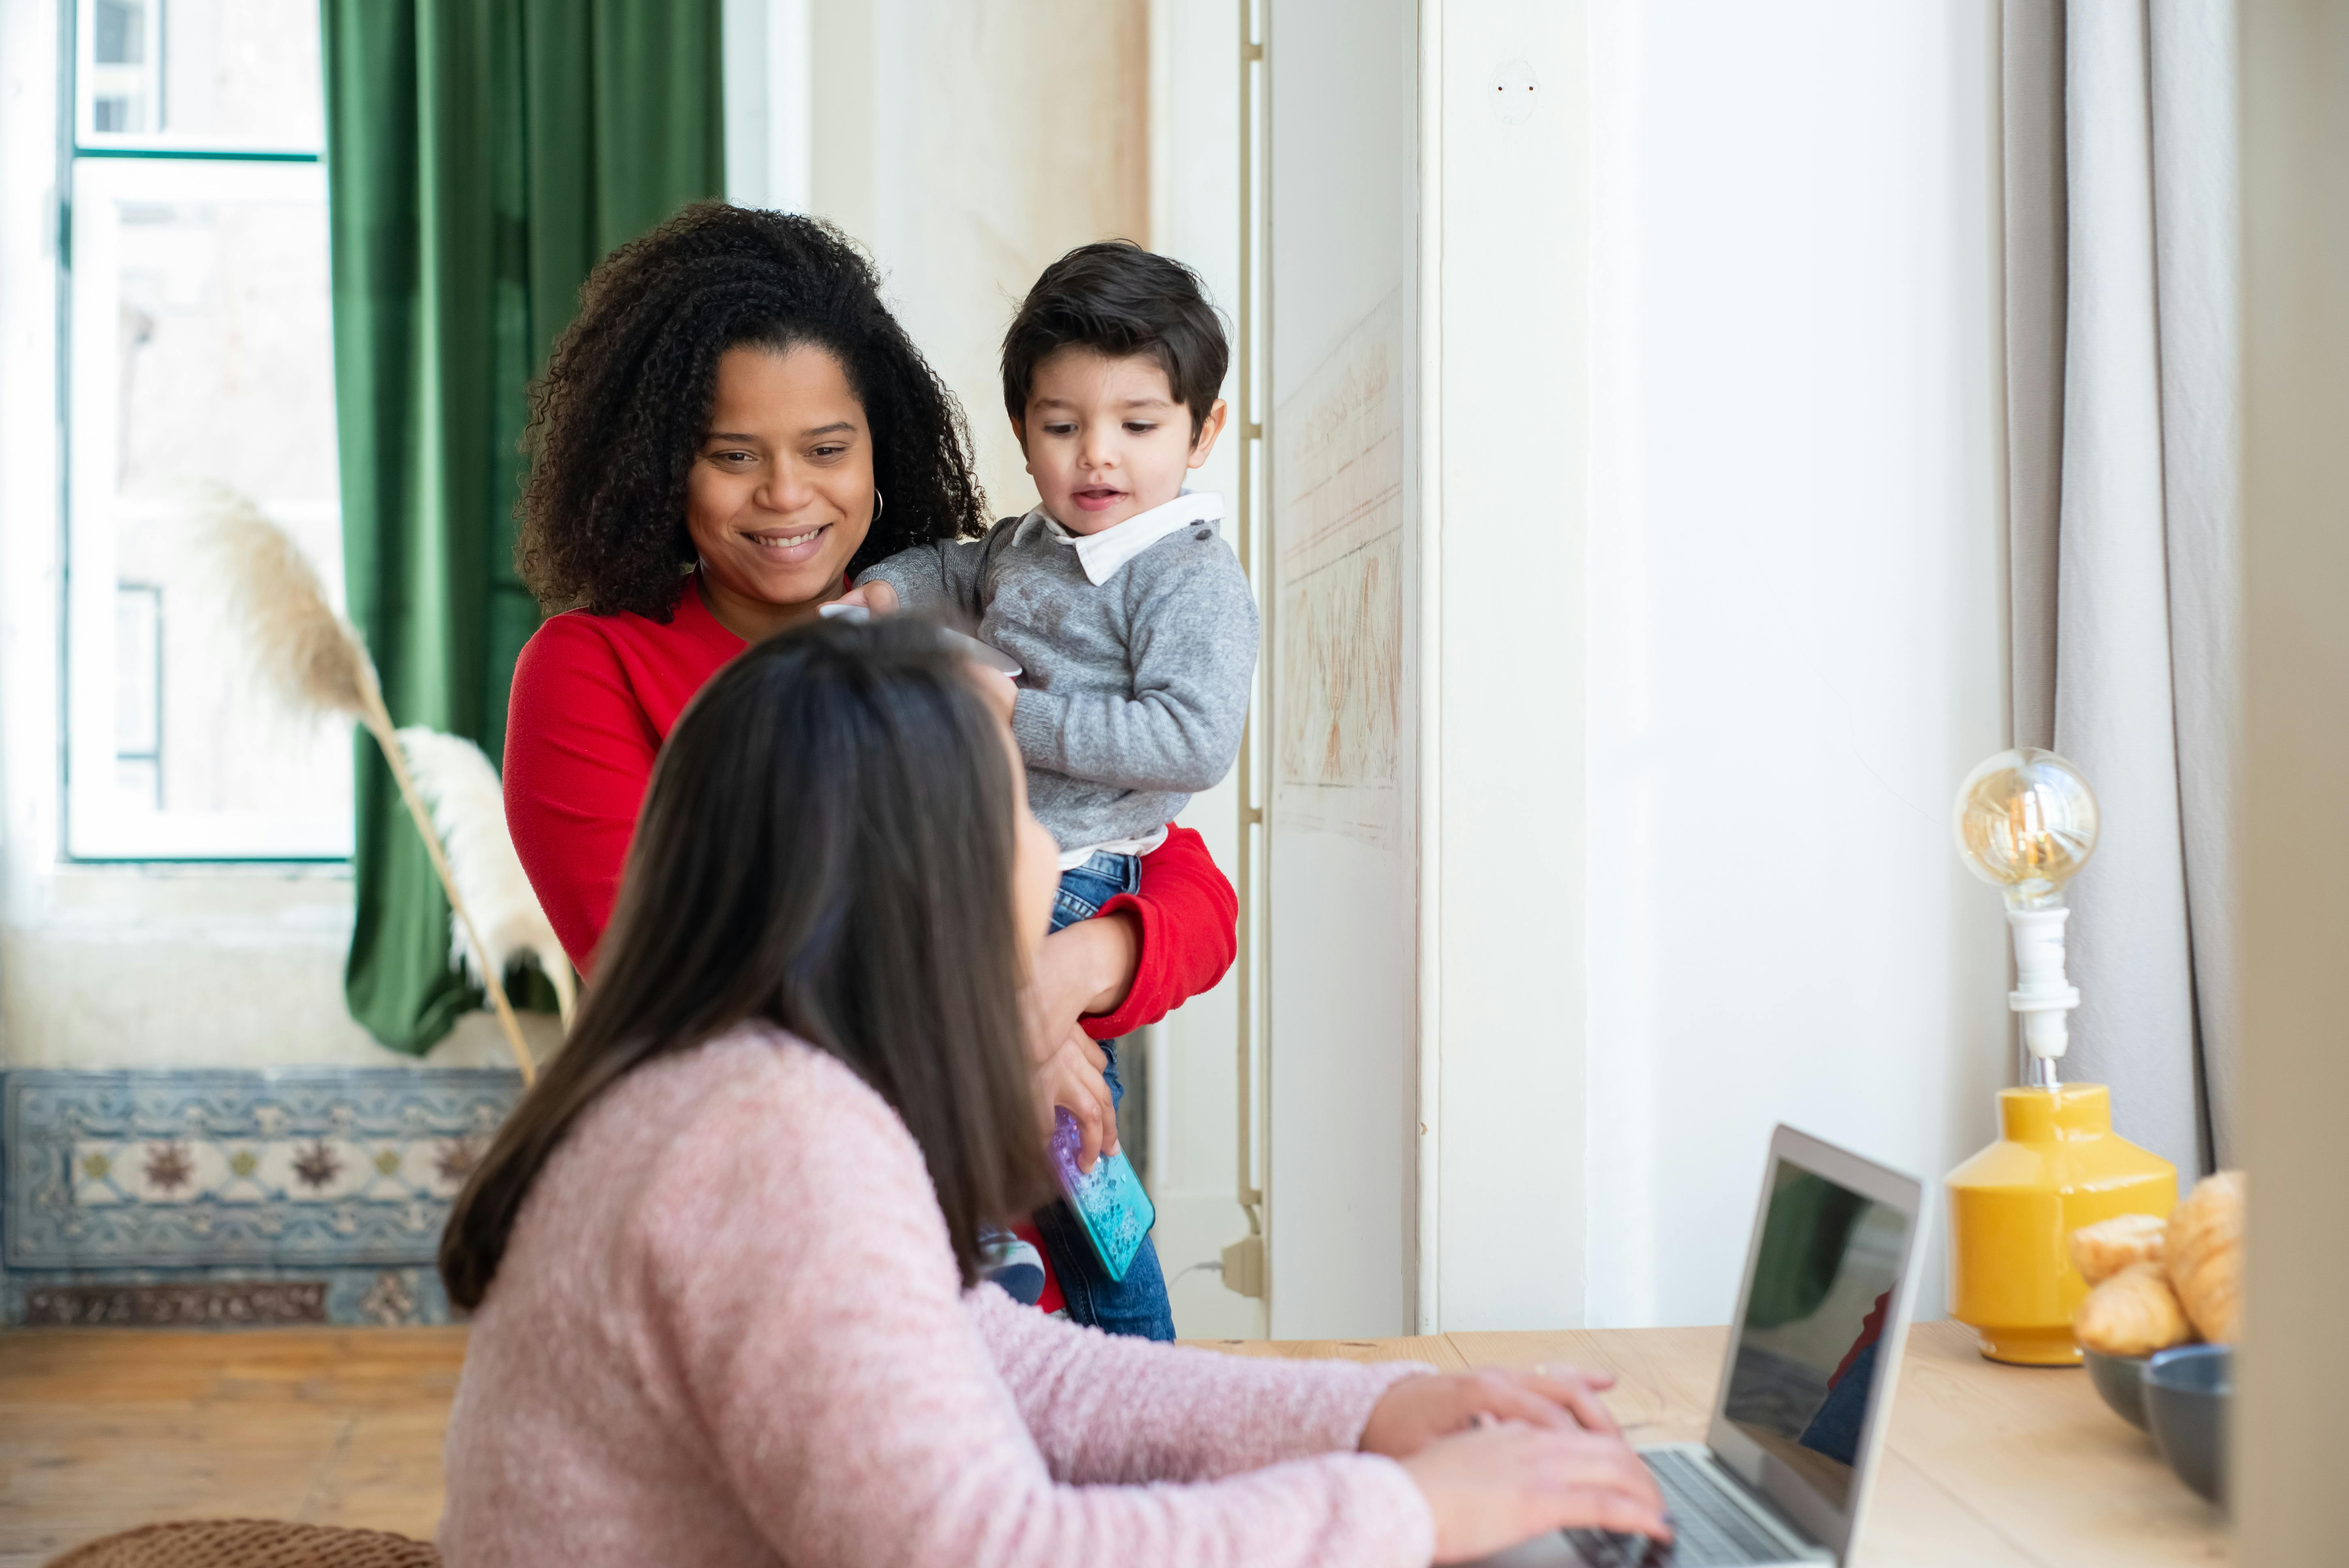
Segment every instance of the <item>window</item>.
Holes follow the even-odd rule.
[[[342,582],[317,0],[77,0],[69,216],[66,820],[67,853],[88,859],[341,859],[352,852],[351,746],[347,729],[299,722],[256,688],[191,523],[201,488],[222,485],[250,499],[295,537],[339,603]]]

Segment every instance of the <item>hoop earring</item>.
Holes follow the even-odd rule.
[[[874,490],[875,498],[875,506],[868,526],[878,521],[883,514],[885,499],[876,486]]]

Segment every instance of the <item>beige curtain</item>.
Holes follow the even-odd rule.
[[[2229,0],[2007,0],[2003,19],[2008,374],[2014,740],[2059,750],[2082,768],[2098,792],[2105,821],[2098,856],[2072,887],[2071,972],[2083,995],[2064,1076],[2112,1085],[2119,1130],[2190,1171],[2230,1161],[2235,1078],[2230,861],[2237,614],[2237,372],[2234,20]]]

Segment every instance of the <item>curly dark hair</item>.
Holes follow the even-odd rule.
[[[873,267],[853,241],[812,217],[701,201],[603,259],[582,285],[580,313],[555,342],[545,374],[533,387],[525,448],[530,468],[518,510],[517,571],[547,611],[581,607],[601,614],[632,611],[666,624],[675,610],[681,575],[698,558],[685,524],[688,479],[712,411],[718,360],[729,349],[748,345],[780,351],[812,344],[835,356],[864,407],[874,442],[874,481],[888,503],[850,565],[852,572],[924,541],[980,535],[987,521],[961,409],[883,303]]]

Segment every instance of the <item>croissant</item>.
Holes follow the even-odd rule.
[[[2216,1343],[2234,1343],[2240,1331],[2242,1264],[2241,1246],[2247,1185],[2241,1171],[2222,1171],[2203,1180],[2173,1211],[2167,1227],[2165,1248],[2168,1274],[2187,1314],[2204,1338]]]
[[[2192,1327],[2159,1263],[2132,1264],[2095,1288],[2082,1303],[2074,1322],[2075,1337],[2085,1347],[2112,1356],[2138,1357],[2189,1341],[2193,1336]]]
[[[2069,1243],[2071,1260],[2090,1286],[2097,1285],[2132,1264],[2164,1260],[2165,1221],[2160,1216],[2140,1213],[2123,1214],[2072,1232]]]

